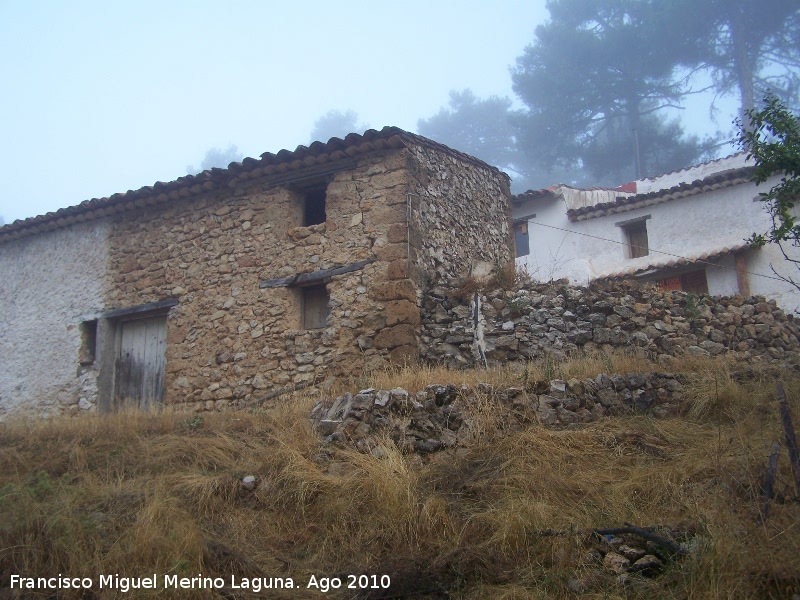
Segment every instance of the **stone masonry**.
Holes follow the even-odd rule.
[[[0,382],[0,418],[17,410],[43,415],[114,409],[120,387],[116,383],[136,374],[138,356],[161,355],[154,374],[144,368],[148,389],[163,390],[157,401],[199,411],[245,405],[284,390],[420,360],[457,366],[482,366],[510,361],[558,359],[580,350],[625,348],[654,358],[732,353],[746,360],[793,362],[800,346],[796,323],[764,298],[711,298],[638,289],[573,288],[563,284],[529,285],[508,291],[489,282],[513,262],[507,176],[478,160],[397,128],[385,128],[262,157],[78,205],[0,227],[0,265],[6,278],[0,296],[5,310],[0,320],[6,363]],[[316,220],[308,219],[309,205],[317,208]]]
[[[465,277],[511,260],[508,176],[483,162],[395,127],[263,156],[107,198],[97,199],[0,228],[0,248],[32,248],[29,252],[0,252],[0,258],[14,262],[2,268],[20,279],[7,286],[9,305],[18,300],[12,291],[26,289],[27,263],[58,259],[57,240],[77,237],[61,233],[102,227],[92,262],[92,294],[83,293],[85,282],[68,296],[46,287],[24,306],[31,324],[47,317],[56,329],[68,326],[56,364],[35,360],[45,352],[35,336],[15,337],[13,324],[3,324],[9,341],[33,368],[8,367],[10,388],[0,387],[0,407],[11,413],[17,405],[48,414],[80,408],[110,410],[118,403],[119,381],[139,372],[127,365],[164,347],[163,372],[145,378],[150,389],[163,389],[163,402],[196,410],[213,410],[254,401],[274,391],[418,360],[421,346],[421,308],[429,288],[443,278]],[[314,283],[321,322],[307,327],[307,280]],[[77,277],[85,244],[63,269],[65,282]],[[39,381],[37,397],[27,398],[19,381]],[[159,323],[139,326],[124,324],[150,316]],[[122,358],[120,340],[127,334],[132,350]],[[92,381],[71,382],[77,369]],[[313,223],[308,217],[308,204],[318,207]],[[165,321],[165,341],[158,337]],[[47,294],[48,309],[39,299]]]
[[[168,321],[166,381],[167,402],[190,403],[196,409],[220,409],[232,403],[246,402],[282,387],[355,374],[388,364],[417,360],[419,353],[420,303],[429,284],[443,275],[469,274],[474,264],[505,261],[510,258],[506,179],[488,167],[478,168],[457,154],[417,145],[359,157],[356,167],[335,173],[326,190],[327,221],[307,227],[299,226],[301,201],[292,189],[266,180],[241,185],[234,194],[185,199],[159,211],[141,210],[118,222],[112,235],[111,272],[117,275],[108,295],[109,306],[135,305],[167,297],[180,298]],[[365,261],[373,261],[361,270],[333,277],[327,286],[330,297],[330,319],[323,329],[301,329],[299,290],[288,287],[259,289],[260,281]],[[456,197],[470,204],[471,212],[465,215]],[[459,241],[453,231],[461,231],[469,236]]]
[[[434,286],[426,298],[423,309],[423,338],[425,359],[454,366],[497,364],[517,360],[556,360],[579,351],[626,349],[656,360],[687,355],[712,356],[730,353],[746,361],[797,362],[797,352],[800,347],[800,330],[793,318],[762,297],[722,297],[696,296],[677,291],[663,292],[626,285],[608,289],[598,286],[585,288],[573,287],[561,282],[550,284],[529,284],[512,291],[498,289],[477,292],[464,301],[458,296],[464,280],[451,280],[449,285]]]
[[[595,421],[603,417],[637,412],[659,417],[677,413],[683,398],[684,376],[665,373],[630,373],[623,375],[599,375],[595,378],[532,382],[524,388],[519,387],[499,388],[484,383],[474,386],[431,385],[414,394],[400,388],[389,390],[366,389],[354,394],[348,393],[333,400],[323,399],[316,403],[310,415],[314,428],[329,443],[349,444],[364,452],[374,451],[388,438],[402,451],[425,454],[467,445],[476,438],[486,434],[487,427],[516,431],[532,421],[548,427],[566,427]]]

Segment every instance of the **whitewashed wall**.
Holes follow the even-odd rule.
[[[567,219],[565,202],[555,194],[514,207],[513,217],[517,219],[535,213],[535,217],[529,219],[530,256],[517,258],[517,263],[539,280],[567,278],[574,284],[586,285],[589,281],[628,269],[645,268],[674,258],[671,254],[692,258],[702,254],[740,245],[755,231],[767,231],[769,220],[762,202],[755,200],[760,192],[780,181],[777,177],[760,186],[747,183],[612,215],[573,222]],[[785,261],[778,248],[768,246],[758,250],[748,250],[746,254],[751,293],[774,299],[784,310],[793,311],[800,308],[800,293],[792,286],[774,279],[770,266],[782,273],[800,279],[800,271]],[[626,241],[623,229],[614,224],[646,216],[650,256],[633,259],[625,258]],[[738,290],[732,256],[719,259],[719,267],[708,269],[709,294],[730,295]],[[800,258],[800,250],[792,248],[793,256]]]
[[[96,367],[79,365],[80,333],[80,317],[97,312],[102,308],[108,246],[108,224],[93,221],[0,244],[0,271],[2,278],[0,289],[0,354],[2,361],[0,372],[0,419],[18,410],[31,414],[48,415],[72,411],[93,409],[96,398]]]
[[[547,196],[512,208],[512,218],[517,220],[530,215],[536,216],[528,218],[529,255],[516,258],[517,265],[523,267],[535,280],[544,281],[567,278],[573,283],[586,286],[593,278],[593,274],[585,256],[580,253],[584,241],[578,233],[581,229],[567,219],[566,214],[567,207],[561,196]]]
[[[755,294],[765,295],[769,299],[774,299],[786,312],[800,313],[800,291],[792,285],[766,277],[774,277],[772,266],[779,275],[789,277],[800,284],[800,270],[785,259],[776,245],[769,245],[752,252],[752,258],[748,258],[748,271],[762,276],[750,276],[751,291]],[[800,249],[788,245],[787,253],[794,260],[800,259]]]
[[[731,254],[727,254],[716,259],[717,267],[712,266],[706,267],[706,275],[709,292],[710,294],[720,296],[729,296],[739,293],[739,287],[735,264],[735,257]],[[746,255],[746,260],[754,254],[749,250]],[[759,293],[753,291],[751,282],[751,293]]]

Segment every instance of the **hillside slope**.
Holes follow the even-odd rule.
[[[372,453],[361,453],[345,445],[323,445],[306,420],[315,397],[288,398],[273,407],[216,414],[136,414],[0,424],[0,598],[80,598],[155,597],[186,598],[575,598],[791,598],[800,592],[800,511],[785,450],[781,451],[774,498],[763,520],[759,489],[772,443],[784,440],[774,390],[778,374],[784,382],[797,425],[800,377],[790,372],[737,371],[737,365],[719,359],[672,366],[693,373],[680,416],[626,415],[564,429],[548,429],[536,423],[509,431],[488,404],[474,419],[476,434],[471,445],[431,456],[401,453],[389,440]],[[386,389],[401,386],[412,391],[430,383],[473,383],[481,379],[497,385],[521,385],[543,372],[414,370],[380,374],[351,385]],[[91,578],[91,589],[28,589],[10,588],[12,577]],[[601,366],[586,360],[556,366],[557,375],[583,377]],[[641,535],[595,532],[627,525],[647,528],[651,540]],[[625,372],[648,365],[607,361],[606,372]],[[616,555],[634,562],[644,554],[653,557],[635,569],[620,562]],[[154,575],[154,589],[122,590],[128,584],[146,585]],[[256,586],[288,585],[290,578],[295,587],[253,591]],[[323,591],[334,577],[341,579],[342,588]]]

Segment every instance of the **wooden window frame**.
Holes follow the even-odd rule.
[[[528,221],[520,221],[513,224],[515,248],[515,257],[521,257],[530,255],[530,249],[529,226]]]
[[[327,325],[327,321],[330,314],[330,294],[327,288],[327,284],[322,284],[308,285],[300,287],[300,298],[301,330],[309,330],[324,329]],[[325,308],[324,312],[324,316],[321,316],[322,311],[312,311],[311,302],[320,307],[323,303],[323,299]]]
[[[640,258],[650,255],[649,242],[649,235],[647,225],[647,220],[651,219],[651,214],[638,218],[616,223],[615,226],[620,227],[623,233],[625,245],[625,258],[630,259]],[[644,239],[644,243],[635,237],[643,234]]]

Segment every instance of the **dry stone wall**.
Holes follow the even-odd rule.
[[[655,359],[688,355],[714,356],[730,352],[747,361],[796,362],[800,332],[793,318],[762,297],[699,297],[681,292],[660,292],[631,285],[608,289],[595,286],[582,288],[560,284],[531,284],[514,291],[496,290],[476,293],[466,300],[460,299],[459,290],[463,290],[464,280],[451,280],[449,284],[432,287],[423,303],[423,342],[425,359],[455,366],[480,365],[518,360],[558,359],[577,351],[628,349]]]
[[[374,451],[388,437],[404,452],[428,453],[466,445],[476,438],[486,434],[489,427],[509,431],[518,430],[533,421],[549,427],[565,427],[595,421],[603,417],[636,412],[660,417],[676,413],[683,397],[684,376],[665,373],[632,373],[624,375],[599,374],[596,378],[533,382],[524,389],[519,387],[497,388],[487,384],[457,388],[451,385],[431,385],[416,394],[400,388],[389,390],[366,389],[354,394],[348,393],[335,399],[321,399],[313,408],[310,417],[317,432],[329,443],[349,444],[364,452]]]

